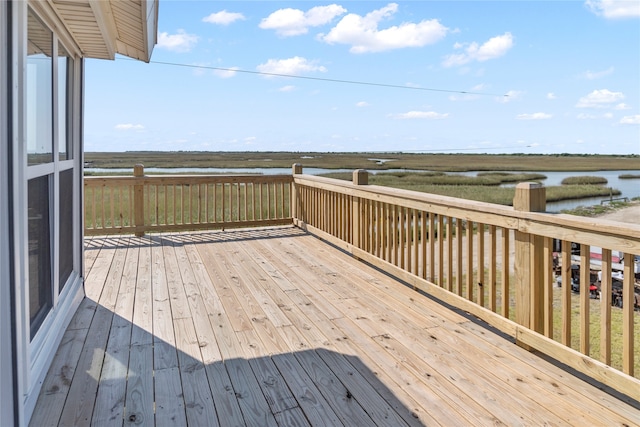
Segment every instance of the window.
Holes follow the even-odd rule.
[[[50,176],[46,175],[29,180],[28,191],[28,240],[29,262],[29,296],[30,334],[32,339],[52,307],[53,303],[53,297],[51,283],[51,279],[50,224]]]
[[[74,251],[73,242],[73,192],[74,188],[73,181],[73,169],[69,169],[60,173],[60,180],[59,225],[59,292],[61,292],[73,270],[73,255]]]
[[[72,158],[71,139],[68,130],[70,126],[71,115],[69,109],[69,89],[72,85],[72,79],[71,68],[72,62],[67,51],[64,46],[58,43],[57,58],[57,97],[58,133],[58,146],[59,160],[67,160]]]
[[[58,297],[73,276],[74,269],[81,264],[75,260],[77,236],[81,236],[78,224],[74,223],[74,209],[77,205],[79,186],[74,184],[75,169],[80,167],[73,161],[73,112],[74,60],[59,39],[29,7],[27,24],[26,93],[26,148],[28,187],[28,243],[29,251],[28,272],[29,276],[28,307],[30,322],[30,337],[32,342],[40,330],[46,336],[46,319],[58,302]]]
[[[53,150],[52,117],[52,64],[53,34],[29,9],[28,22],[28,46],[27,69],[27,127],[26,132],[28,165],[32,165],[51,162]]]

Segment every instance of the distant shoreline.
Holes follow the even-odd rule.
[[[275,152],[161,152],[146,151],[142,152],[85,152],[85,166],[93,168],[132,168],[136,164],[142,164],[146,167],[173,168],[289,168],[296,162],[306,167],[336,169],[367,169],[371,170],[404,169],[456,172],[485,171],[552,171],[587,172],[613,170],[640,171],[640,155],[584,155],[564,154],[544,155],[522,154],[410,153],[377,152],[369,153]]]

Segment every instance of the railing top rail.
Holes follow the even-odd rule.
[[[427,211],[447,216],[513,229],[543,236],[584,243],[589,245],[626,251],[636,254],[640,253],[640,225],[627,223],[623,224],[612,221],[559,214],[517,211],[512,207],[445,196],[373,185],[356,185],[348,181],[301,174],[293,174],[294,181],[298,184],[307,185],[331,191],[339,191],[349,195]]]
[[[200,183],[200,184],[217,182],[232,183],[264,183],[287,182],[293,182],[292,176],[287,174],[275,175],[267,175],[249,174],[243,175],[234,174],[230,175],[145,175],[140,177],[128,176],[85,176],[85,185],[101,185],[104,183],[126,185],[166,184],[191,183]]]

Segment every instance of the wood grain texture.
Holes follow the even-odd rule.
[[[295,227],[274,228],[185,234],[166,234],[142,238],[92,238],[91,244],[100,246],[86,284],[88,296],[62,340],[33,415],[32,425],[178,425],[262,426],[411,425],[568,425],[639,424],[640,406],[627,397],[616,398],[527,351],[463,314],[415,291],[413,287],[435,294],[452,304],[464,299],[436,285],[426,286],[423,278],[408,282],[422,253],[408,246],[409,240],[422,240],[424,234],[405,233],[404,257],[397,239],[391,261],[410,268],[402,282]],[[566,363],[586,363],[576,351],[568,359],[558,343],[524,329],[514,329],[520,342],[542,348]],[[611,385],[616,379],[591,362],[588,368],[593,376]],[[371,248],[384,254],[385,246],[374,238]],[[374,219],[386,211],[378,206],[371,211]],[[489,238],[489,252],[495,252],[496,239]],[[390,266],[380,261],[378,267],[391,271]],[[434,218],[429,227],[441,223]],[[490,228],[489,236],[500,234]]]

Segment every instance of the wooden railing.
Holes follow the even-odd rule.
[[[640,356],[635,354],[640,347],[640,314],[634,310],[640,295],[635,294],[635,255],[640,254],[640,226],[545,212],[545,188],[537,184],[525,183],[517,185],[513,207],[370,185],[366,171],[354,171],[353,182],[303,175],[301,165],[294,165],[292,175],[264,176],[144,176],[142,167],[137,167],[133,177],[85,177],[85,234],[143,233],[148,232],[295,224],[406,282],[418,291],[435,297],[484,321],[512,337],[523,347],[541,352],[635,399],[640,400]],[[602,248],[598,266],[593,266],[590,257],[591,248]],[[611,273],[614,268],[623,269],[622,285]],[[625,252],[621,263],[612,256],[613,251]],[[594,268],[601,268],[602,279],[594,278]],[[597,293],[590,290],[592,283],[597,284]],[[579,256],[572,252],[572,248],[579,248]]]
[[[391,188],[368,185],[366,171],[354,171],[353,182],[303,175],[301,165],[293,165],[294,191],[292,195],[292,210],[295,224],[340,247],[367,262],[402,279],[417,290],[436,297],[485,321],[512,337],[522,347],[538,350],[640,401],[639,358],[635,351],[640,347],[640,314],[634,310],[640,295],[635,295],[634,254],[640,254],[640,226],[545,212],[545,188],[538,184],[524,183],[517,186],[513,207],[497,205]],[[618,265],[624,273],[621,290],[614,289],[612,251],[624,251],[624,261]],[[602,248],[601,280],[594,279],[590,256],[591,247]],[[622,308],[612,307],[612,296],[621,293]],[[579,280],[579,293],[572,291],[572,276]],[[579,248],[580,255],[572,254],[572,243]],[[572,274],[573,266],[579,266],[579,274]],[[557,273],[563,286],[558,286]],[[599,289],[592,292],[592,283]]]
[[[139,235],[149,232],[226,228],[291,224],[290,199],[292,175],[278,175],[264,176],[260,175],[154,176],[145,176],[142,165],[137,165],[132,177],[85,177],[85,235],[131,233]]]

